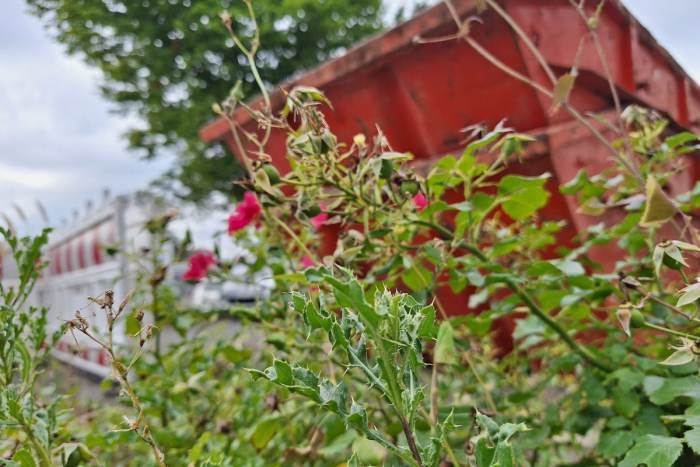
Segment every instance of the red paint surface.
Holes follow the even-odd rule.
[[[569,244],[575,235],[595,223],[612,221],[624,213],[613,212],[601,218],[578,213],[575,200],[558,193],[558,184],[569,182],[582,167],[592,176],[611,165],[610,154],[588,131],[565,112],[550,113],[551,100],[499,70],[463,42],[453,41],[431,44],[414,44],[414,36],[437,37],[456,33],[457,28],[443,2],[412,19],[348,51],[347,55],[320,65],[284,87],[315,86],[322,90],[334,105],[324,109],[329,125],[340,141],[348,142],[360,131],[371,139],[378,124],[395,150],[414,153],[416,167],[428,168],[446,153],[460,154],[464,146],[462,128],[483,122],[491,128],[505,117],[509,126],[537,137],[537,143],[531,144],[523,164],[513,166],[506,172],[537,176],[547,171],[554,174],[546,186],[552,194],[547,206],[539,214],[542,220],[567,220],[567,226],[558,236],[559,245]],[[676,127],[700,131],[700,88],[617,0],[609,0],[602,11],[597,28],[612,78],[624,105],[637,102],[665,113]],[[559,76],[572,68],[581,41],[584,37],[579,74],[568,102],[580,112],[601,112],[609,118],[614,117],[613,103],[601,60],[581,18],[565,0],[512,0],[499,2],[517,22]],[[469,35],[501,61],[549,89],[553,85],[525,44],[492,9],[482,13],[483,24],[473,23]],[[221,118],[200,128],[200,135],[205,142],[223,141],[236,153],[228,123]],[[289,170],[283,131],[273,131],[267,151],[282,174]],[[688,169],[673,182],[675,192],[688,191],[700,176],[697,160],[691,156],[684,158]],[[439,295],[452,315],[471,312],[465,308],[470,289],[455,295],[447,288],[440,288]],[[339,226],[325,226],[318,250],[320,256],[334,252]],[[613,246],[603,246],[592,251],[592,259],[611,269],[620,252]],[[248,132],[258,132],[257,125],[243,108],[233,116]],[[471,0],[453,1],[461,18],[477,13]],[[281,91],[271,93],[275,113],[285,104]],[[508,341],[513,322],[500,322],[499,333]],[[249,103],[254,108],[260,105],[260,98]],[[594,124],[605,133],[603,125]]]

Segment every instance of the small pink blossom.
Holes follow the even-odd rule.
[[[189,258],[190,268],[183,274],[182,279],[186,281],[198,282],[207,276],[208,269],[217,264],[216,258],[212,252],[205,252],[201,251],[196,253]]]
[[[413,197],[413,202],[416,207],[418,212],[422,212],[428,205],[428,203],[425,197],[422,193],[419,193]]]
[[[244,200],[239,204],[229,218],[228,231],[229,235],[236,231],[240,230],[251,224],[261,212],[261,208],[258,202],[256,195],[252,192],[246,192],[244,196]]]
[[[304,256],[301,260],[300,262],[303,267],[306,268],[310,268],[315,266],[315,264],[311,257],[307,256]]]
[[[319,230],[324,223],[328,220],[329,216],[327,213],[322,213],[310,219],[310,221],[316,230]],[[328,207],[324,204],[319,202],[319,206],[322,211],[325,211]]]

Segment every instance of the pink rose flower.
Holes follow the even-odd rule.
[[[315,264],[313,260],[308,256],[304,256],[301,260],[300,262],[303,267],[306,268],[311,268],[315,266]]]
[[[322,213],[310,219],[310,221],[316,230],[319,230],[324,223],[328,220],[329,216],[327,213]],[[325,211],[328,207],[322,203],[319,203],[319,207],[323,210]]]
[[[201,251],[196,253],[189,258],[190,268],[183,274],[182,279],[185,281],[198,282],[207,276],[208,269],[217,264],[216,258],[212,252],[205,252]]]
[[[234,232],[242,229],[250,225],[261,212],[261,207],[258,202],[256,195],[252,192],[246,192],[244,196],[244,200],[239,204],[229,218],[228,229],[228,234],[230,235]]]
[[[416,207],[418,212],[420,212],[425,209],[428,205],[428,203],[425,197],[422,193],[418,193],[418,194],[414,196],[412,201]]]

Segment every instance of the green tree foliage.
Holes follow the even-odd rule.
[[[167,179],[178,181],[172,186],[185,187],[177,193],[186,199],[199,202],[207,199],[212,191],[232,192],[231,180],[241,175],[240,166],[234,162],[223,146],[207,147],[198,140],[197,131],[200,125],[213,118],[210,106],[214,97],[226,95],[236,79],[242,79],[249,96],[253,91],[253,78],[248,69],[245,57],[227,36],[218,16],[225,9],[233,16],[235,32],[247,42],[254,36],[246,4],[239,0],[140,0],[136,1],[100,0],[27,0],[30,12],[42,18],[58,41],[68,46],[68,53],[84,55],[87,62],[104,71],[103,93],[123,112],[136,114],[143,118],[145,126],[127,133],[131,147],[142,151],[149,159],[171,150],[179,155],[177,167],[167,175]],[[380,0],[255,0],[254,5],[259,22],[261,48],[257,55],[261,76],[269,84],[278,83],[298,72],[336,55],[351,44],[380,29]]]

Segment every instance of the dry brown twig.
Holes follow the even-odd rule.
[[[143,351],[145,345],[153,336],[153,330],[158,328],[152,324],[142,325],[144,314],[143,309],[134,314],[139,324],[139,331],[133,337],[139,336],[139,347],[127,368],[119,361],[112,337],[114,324],[117,319],[126,308],[136,289],[131,289],[120,303],[115,311],[114,306],[114,293],[111,289],[95,297],[88,297],[89,304],[75,312],[75,318],[66,320],[61,318],[67,325],[65,332],[70,331],[79,348],[78,340],[75,335],[75,330],[81,333],[105,350],[109,354],[111,368],[110,377],[119,383],[121,388],[120,395],[126,394],[132,402],[134,409],[138,412],[138,416],[132,419],[125,415],[121,425],[126,424],[127,428],[119,429],[115,426],[115,431],[133,431],[146,443],[150,446],[159,467],[166,467],[164,455],[153,438],[148,421],[144,414],[144,408],[128,379],[128,373]],[[93,303],[97,305],[105,312],[108,324],[107,342],[103,342],[100,338],[89,331],[90,325],[86,319],[97,315],[82,316],[80,312]]]

